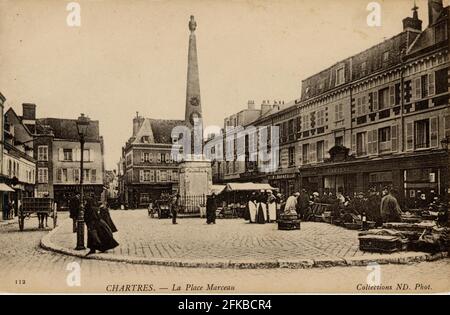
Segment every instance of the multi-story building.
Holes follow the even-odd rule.
[[[179,176],[177,158],[172,156],[172,129],[177,126],[184,126],[185,122],[181,120],[161,120],[145,118],[138,115],[133,120],[133,131],[132,136],[123,148],[123,184],[124,202],[130,207],[138,208],[148,206],[149,202],[160,198],[162,194],[171,194],[178,189]]]
[[[1,193],[2,209],[11,201],[14,201],[16,212],[18,206],[21,202],[23,197],[29,197],[34,196],[35,174],[36,161],[33,157],[33,137],[31,133],[11,107],[2,117],[3,132],[2,139],[2,164],[1,169],[2,171],[0,175],[3,189]]]
[[[422,31],[422,21],[418,18],[417,7],[413,8],[413,16],[403,19],[403,31],[395,36],[358,54],[343,60],[302,81],[301,97],[283,108],[251,122],[256,126],[279,126],[279,169],[269,175],[254,171],[255,167],[243,163],[244,169],[240,173],[255,181],[267,181],[280,188],[283,193],[289,194],[302,188],[315,191],[334,191],[341,189],[348,193],[367,190],[372,187],[393,186],[403,192],[401,200],[408,203],[421,191],[428,195],[447,193],[449,172],[448,141],[450,137],[448,31],[449,7],[444,8],[441,0],[430,0],[428,5],[429,23]]]
[[[34,157],[36,161],[36,186],[37,196],[49,195],[54,198],[60,208],[66,208],[69,194],[79,190],[81,149],[76,123],[76,119],[44,118],[36,119],[36,104],[23,104],[23,114],[22,118],[27,127],[34,132]],[[104,187],[103,177],[104,171],[104,152],[103,139],[99,133],[99,121],[91,120],[86,133],[83,158],[84,162],[84,193],[100,201]]]

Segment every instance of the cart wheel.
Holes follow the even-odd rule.
[[[19,216],[18,219],[19,227],[20,231],[23,231],[24,227],[24,218],[23,216]]]

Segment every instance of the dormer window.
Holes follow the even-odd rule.
[[[340,85],[344,83],[345,83],[345,69],[343,64],[342,66],[337,69],[336,72],[336,85]]]
[[[382,58],[383,63],[387,63],[389,60],[389,51],[387,51],[383,53]]]
[[[141,141],[141,143],[149,143],[149,136],[142,136]]]

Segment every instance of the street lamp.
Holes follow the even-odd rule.
[[[77,241],[76,250],[85,250],[84,241],[84,193],[83,189],[84,169],[84,164],[83,166],[84,158],[84,151],[85,137],[90,123],[90,119],[83,114],[81,114],[76,123],[78,133],[80,141],[81,150],[80,163],[80,208],[78,213],[77,224]]]

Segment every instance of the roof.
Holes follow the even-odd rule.
[[[172,130],[177,126],[187,126],[184,120],[153,119],[149,118],[145,118],[144,121],[136,134],[135,139],[132,143],[144,143],[167,144],[172,144]],[[148,137],[144,142],[142,139],[142,137]]]
[[[249,182],[247,183],[228,183],[226,186],[225,190],[228,191],[248,191],[267,190],[275,190],[277,189],[268,184],[254,183]]]
[[[450,7],[446,7],[441,14],[434,24],[425,29],[416,39],[413,43],[409,48],[407,52],[408,56],[414,54],[428,48],[432,48],[439,44],[444,44],[448,46],[448,31],[443,33],[447,36],[441,38],[441,41],[437,42],[435,32],[436,27],[445,21],[448,21]]]
[[[76,119],[47,118],[36,119],[36,131],[38,134],[44,132],[44,130],[50,128],[53,132],[55,139],[79,140],[78,129],[77,131]],[[87,130],[86,138],[85,136],[86,141],[100,141],[99,128],[99,120],[91,120]]]
[[[213,193],[217,195],[221,193],[226,187],[226,185],[212,185],[211,188],[211,194]]]

